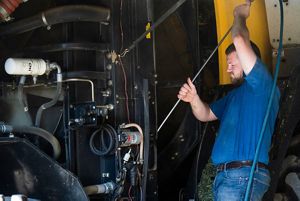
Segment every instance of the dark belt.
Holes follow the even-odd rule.
[[[239,168],[252,166],[252,161],[232,161],[234,162],[224,163],[217,165],[217,171],[224,171],[225,169],[229,170],[227,169],[237,169]],[[257,164],[258,169],[259,168],[269,169],[268,168],[268,166],[266,164],[259,162]]]

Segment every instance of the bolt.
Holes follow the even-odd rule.
[[[112,69],[112,65],[110,64],[109,63],[106,67],[107,70],[111,70]]]
[[[112,86],[113,84],[112,80],[108,80],[107,84],[109,85],[107,86]]]
[[[111,104],[108,104],[107,107],[108,110],[113,110],[114,108],[115,107]]]
[[[112,57],[112,54],[110,52],[106,54],[106,58],[109,59],[113,58]]]

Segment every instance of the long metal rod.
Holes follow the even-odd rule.
[[[146,35],[152,31],[159,25],[167,18],[177,10],[181,5],[187,1],[188,0],[180,0],[177,2],[168,10],[154,23],[153,24],[153,25],[138,38],[132,43],[132,45],[127,48],[120,54],[121,56],[122,57],[126,55],[129,52],[140,42],[144,39]]]
[[[230,32],[232,28],[233,27],[230,27],[226,34],[223,37],[215,48],[206,61],[199,70],[192,80],[193,83],[199,75],[203,69],[207,64],[217,50],[223,42]],[[157,134],[159,132],[162,127],[174,110],[177,106],[181,100],[179,98],[168,114],[161,124],[157,130]]]

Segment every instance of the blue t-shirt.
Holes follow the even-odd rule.
[[[226,96],[210,105],[212,111],[220,121],[220,126],[212,152],[212,160],[215,165],[222,163],[233,161],[253,160],[254,158],[255,152],[262,126],[271,92],[273,81],[272,77],[260,59],[257,59],[255,65],[249,74],[245,78],[244,82],[240,86],[229,92]],[[274,129],[274,125],[279,107],[279,103],[280,93],[278,87],[276,87],[273,102],[268,120],[265,131],[264,136],[260,150],[258,161],[263,163],[268,164],[269,160],[268,154],[271,143],[271,137]]]

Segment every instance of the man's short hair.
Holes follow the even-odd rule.
[[[260,58],[261,58],[260,50],[259,49],[256,45],[256,44],[251,41],[250,40],[251,46],[255,54]],[[236,51],[236,49],[233,43],[231,43],[227,48],[225,51],[226,56],[227,55],[231,54],[231,53]]]

